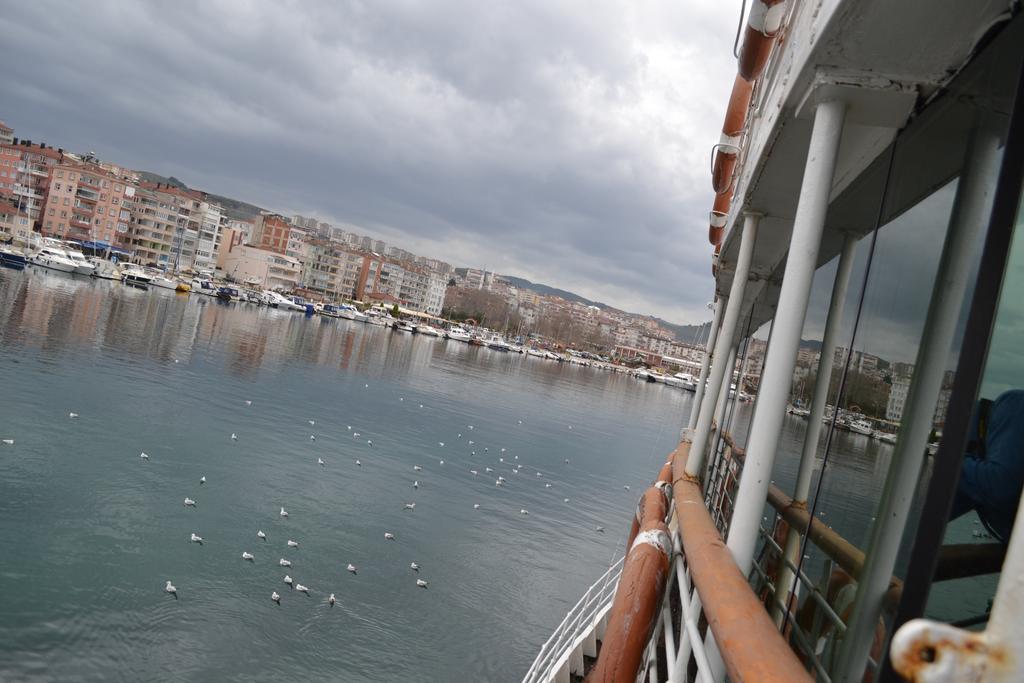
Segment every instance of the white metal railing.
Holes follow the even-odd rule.
[[[645,656],[646,663],[637,680],[652,683],[659,680],[676,683],[690,680],[688,673],[691,658],[695,665],[696,675],[693,680],[697,683],[710,683],[716,680],[714,672],[709,662],[703,639],[699,629],[701,610],[700,600],[690,579],[689,569],[686,564],[678,530],[673,530],[673,548],[672,569],[664,595],[662,608]],[[672,605],[677,604],[680,608],[674,612]]]
[[[570,658],[574,656],[581,662],[583,655],[582,649],[585,640],[592,635],[610,609],[621,574],[624,561],[623,557],[612,564],[604,574],[594,582],[567,615],[544,644],[524,678],[522,683],[544,683],[555,680],[559,674],[563,673],[563,680],[569,680]]]

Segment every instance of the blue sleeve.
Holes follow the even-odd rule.
[[[984,459],[965,457],[962,467],[951,518],[974,508],[980,508],[989,513],[998,531],[1008,533],[1012,526],[1024,482],[1024,391],[1012,390],[1001,395],[990,408],[985,438],[986,450]]]

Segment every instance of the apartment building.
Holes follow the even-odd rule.
[[[217,259],[217,267],[235,281],[262,288],[289,291],[299,286],[301,277],[302,267],[298,259],[270,250],[237,243],[229,237],[223,240]]]
[[[391,261],[376,254],[366,254],[357,285],[357,293],[360,300],[396,301],[410,308],[426,312],[432,315],[440,315],[443,305],[447,281],[443,275],[433,272],[410,263]]]
[[[14,137],[13,138],[14,129],[1,120],[0,121],[0,144],[9,145],[13,143]]]
[[[13,206],[25,213],[34,224],[39,221],[49,189],[51,168],[63,159],[64,153],[62,149],[50,147],[44,143],[34,144],[30,141],[22,141],[12,138],[11,144],[0,146],[3,151],[0,155],[0,200]]]
[[[137,188],[131,180],[120,176],[94,162],[81,160],[66,154],[62,160],[51,168],[49,186],[39,223],[41,232],[44,236],[81,241],[101,247],[109,247],[121,243],[128,232]]]
[[[288,250],[293,227],[288,219],[278,214],[268,213],[262,213],[254,222],[250,243],[254,246],[283,254]]]
[[[219,204],[211,201],[208,196],[204,194],[203,199],[199,204],[198,212],[199,230],[195,253],[193,268],[197,270],[213,270],[216,266],[218,253],[224,229],[228,221],[223,209]]]

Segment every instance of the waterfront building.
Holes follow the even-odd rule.
[[[227,223],[227,218],[221,205],[213,202],[204,194],[198,208],[199,230],[193,266],[194,269],[212,271],[216,266],[218,253],[223,230]]]
[[[234,281],[266,289],[272,289],[289,291],[299,286],[301,275],[301,265],[298,259],[270,250],[250,245],[233,243],[232,234],[227,234],[222,242],[222,247],[218,253],[217,268]]]
[[[250,243],[254,246],[283,254],[288,250],[293,227],[288,219],[278,214],[263,212],[254,221]]]
[[[44,236],[80,241],[101,248],[108,248],[124,240],[118,238],[128,234],[136,188],[131,180],[123,178],[94,162],[84,161],[70,155],[64,155],[61,161],[50,169],[50,182],[40,222],[41,232]]]
[[[135,262],[179,270],[193,267],[204,213],[202,206],[204,199],[203,193],[195,190],[189,190],[163,183],[152,183],[142,182],[137,189],[131,215],[131,225],[125,243]]]
[[[20,211],[14,206],[8,203],[0,203],[0,233],[6,236],[4,240],[11,240],[20,244],[25,244],[30,240],[32,232],[32,221],[26,212]]]
[[[6,124],[4,121],[0,120],[0,145],[9,145],[13,143],[14,137],[13,135],[14,129]]]
[[[3,152],[0,172],[0,197],[27,214],[34,225],[40,218],[49,188],[51,168],[62,160],[64,156],[63,149],[54,148],[43,143],[34,144],[30,141],[19,141],[13,137],[11,145],[2,145]]]

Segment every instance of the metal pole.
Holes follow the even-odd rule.
[[[939,264],[898,439],[879,504],[864,565],[859,577],[853,610],[839,655],[835,681],[857,681],[861,679],[899,547],[905,528],[911,503],[918,486],[926,449],[958,319],[978,243],[982,239],[995,189],[992,174],[998,167],[1000,141],[998,136],[978,125],[970,145],[968,159],[961,178]]]
[[[714,357],[727,360],[728,350],[732,345],[742,305],[745,288],[747,282],[760,215],[753,213],[747,213],[744,218],[744,223],[736,266],[726,310],[723,317],[722,328],[717,334]],[[686,474],[691,477],[696,477],[702,466],[712,420],[719,392],[726,369],[725,363],[713,362],[710,368],[706,394],[700,406],[696,427],[692,435],[692,442],[686,468]]]
[[[741,572],[745,574],[749,572],[764,507],[785,411],[826,215],[836,160],[847,107],[842,101],[829,100],[817,104],[807,158],[773,330],[762,376],[757,406],[749,433],[743,475],[741,479],[727,542]]]
[[[854,253],[857,242],[851,235],[846,234],[840,254],[824,331],[816,381],[814,386],[807,428],[793,496],[794,505],[806,508],[822,424],[822,420],[827,401],[834,360],[834,351],[852,268]],[[783,612],[779,605],[787,601],[794,577],[793,573],[783,561],[775,593],[780,599],[773,607],[773,615],[777,623],[781,624]],[[794,565],[798,565],[800,540],[799,533],[791,527],[786,536],[785,555]]]
[[[718,332],[722,322],[722,313],[728,300],[719,296],[715,303],[713,320],[709,329],[709,334],[691,409],[687,429],[693,430],[696,426],[699,410],[705,390],[706,383]]]
[[[726,368],[726,375],[719,392],[714,421],[718,436],[722,434],[724,427],[725,412],[733,379],[735,375],[735,364],[739,342],[730,345]]]

